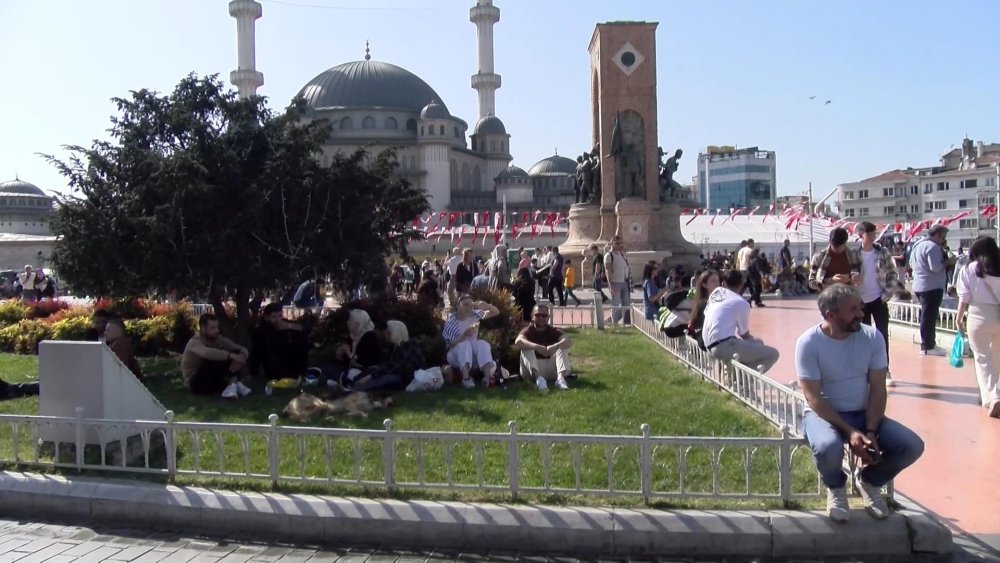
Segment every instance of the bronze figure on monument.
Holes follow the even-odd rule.
[[[683,153],[682,149],[677,149],[674,154],[665,161],[660,164],[659,184],[660,188],[660,202],[676,199],[681,190],[681,185],[673,179],[673,175],[678,169],[679,165],[679,161]],[[662,147],[658,147],[659,156],[661,160],[665,154]]]
[[[612,135],[611,149],[608,156],[616,159],[615,197],[617,201],[626,198],[645,198],[644,157],[645,148],[644,137],[644,127],[642,118],[635,111],[626,111],[616,115]]]

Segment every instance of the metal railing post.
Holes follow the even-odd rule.
[[[641,475],[641,488],[644,502],[647,506],[650,501],[652,485],[652,448],[650,440],[650,427],[648,423],[642,423],[641,428],[642,439],[641,446],[640,473]]]
[[[514,501],[518,498],[519,482],[519,444],[517,434],[517,425],[516,421],[512,420],[508,422],[509,437],[508,442],[508,478],[511,497]]]
[[[75,410],[76,419],[74,423],[75,429],[75,463],[77,471],[80,472],[84,463],[85,434],[82,423],[84,408],[78,405]]]
[[[792,500],[791,493],[791,438],[788,426],[784,424],[781,428],[781,444],[779,447],[779,480],[780,494],[783,504],[786,508],[790,506]]]
[[[277,429],[276,429],[279,416],[273,413],[268,416],[270,427],[268,433],[268,461],[269,475],[272,483],[272,487],[277,486],[279,474],[279,466],[280,456]]]
[[[391,491],[395,489],[394,468],[394,445],[392,425],[392,420],[388,418],[384,420],[385,434],[383,440],[383,468],[386,488]]]
[[[594,315],[596,326],[598,330],[604,330],[603,304],[601,298],[599,294],[595,294],[594,305],[593,303],[594,311]]]
[[[164,442],[168,479],[171,483],[175,481],[177,469],[176,464],[177,459],[176,454],[177,449],[175,439],[174,417],[175,415],[174,411],[168,409],[164,414],[166,425],[164,432]]]

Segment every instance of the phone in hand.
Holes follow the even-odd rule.
[[[872,464],[878,464],[882,459],[882,451],[872,446],[866,446],[865,450],[868,454],[872,460]]]

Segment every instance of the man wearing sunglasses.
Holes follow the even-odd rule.
[[[819,291],[832,284],[840,284],[857,285],[860,281],[862,264],[860,256],[856,250],[848,248],[849,233],[846,229],[839,227],[831,230],[828,247],[818,252],[812,257],[810,274],[809,287],[815,291]]]
[[[534,307],[531,324],[522,330],[515,341],[515,345],[520,351],[520,372],[523,379],[533,378],[539,391],[548,391],[547,380],[554,378],[558,389],[567,391],[568,387],[566,380],[570,373],[569,359],[567,350],[571,347],[571,342],[563,332],[549,324],[550,309],[547,304],[539,303]]]

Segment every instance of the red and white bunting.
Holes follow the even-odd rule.
[[[748,215],[748,220],[750,220],[752,215],[753,215],[759,210],[761,206],[757,206],[748,212],[747,217]]]
[[[766,222],[767,218],[775,211],[776,203],[772,203],[769,207],[768,211],[765,214],[762,220],[762,223]]]
[[[721,213],[721,209],[716,209],[716,213],[712,218],[710,221],[710,225],[714,225],[716,218],[718,218],[719,214]]]
[[[690,219],[684,225],[688,225],[692,222],[699,216],[704,214],[707,213],[707,209],[695,209],[694,213]]]

